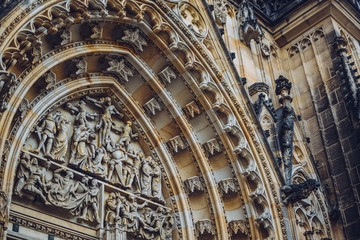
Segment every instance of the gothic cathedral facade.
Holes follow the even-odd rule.
[[[360,73],[360,0],[60,0],[3,0],[0,6],[0,239],[143,240],[147,239],[164,240],[243,240],[325,240],[360,239]]]

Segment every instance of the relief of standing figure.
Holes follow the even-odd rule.
[[[64,157],[67,151],[68,147],[68,142],[67,133],[69,129],[71,123],[70,122],[65,116],[61,115],[59,120],[57,122],[57,129],[58,133],[55,139],[55,140],[51,153],[51,157],[55,160],[63,162],[65,162]]]
[[[48,114],[40,127],[37,126],[35,132],[37,132],[39,137],[40,141],[38,148],[35,152],[38,152],[42,150],[45,156],[50,156],[51,149],[52,149],[55,136],[56,132],[56,118],[61,114],[58,110],[56,112],[52,114],[50,113]]]
[[[96,125],[96,129],[99,130],[99,134],[100,146],[106,146],[107,141],[110,137],[110,133],[113,128],[117,129],[112,119],[112,115],[116,115],[121,118],[123,117],[123,114],[118,111],[115,107],[115,106],[111,104],[111,99],[110,97],[100,98],[100,100],[97,100],[92,98],[88,96],[86,96],[86,100],[90,101],[92,103],[97,107],[102,109],[103,113],[101,117],[99,122]]]

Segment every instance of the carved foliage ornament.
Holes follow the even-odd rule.
[[[226,23],[227,15],[227,4],[225,0],[216,0],[214,3],[214,10],[215,18],[218,23],[218,24],[222,24]]]
[[[189,178],[184,181],[185,188],[189,195],[190,194],[191,194],[199,192],[203,192],[204,190],[203,185],[199,176],[194,176]]]
[[[211,220],[207,219],[203,219],[205,220],[199,220],[199,221],[195,223],[195,234],[197,237],[206,236],[210,235],[211,236],[215,234]]]

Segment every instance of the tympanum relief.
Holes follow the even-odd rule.
[[[128,233],[137,239],[170,239],[174,223],[170,209],[164,206],[165,202],[162,191],[162,172],[158,162],[151,156],[146,156],[145,152],[139,143],[139,136],[133,129],[133,121],[125,117],[114,105],[111,98],[107,96],[86,96],[80,99],[68,102],[44,116],[38,122],[26,143],[18,165],[14,193],[18,196],[20,201],[26,204],[33,199],[36,204],[48,205],[52,207],[65,209],[71,220],[92,225],[106,224],[108,236],[112,234],[112,227],[119,226],[123,234]],[[100,199],[108,199],[102,204]],[[119,227],[115,227],[113,231],[118,231]]]

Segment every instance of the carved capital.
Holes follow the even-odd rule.
[[[184,109],[188,116],[192,118],[196,117],[195,116],[200,114],[201,112],[200,108],[198,106],[195,101],[193,101],[191,102],[187,104],[186,104]]]
[[[114,74],[117,76],[121,79],[125,80],[127,82],[129,81],[129,77],[132,77],[134,74],[133,70],[126,66],[125,61],[124,59],[117,59],[109,57],[104,61],[107,61],[107,66],[105,70],[110,73]]]
[[[157,98],[152,98],[152,99],[145,103],[145,108],[151,115],[155,115],[157,113],[155,112],[159,112],[163,109],[162,108],[160,104],[156,99]]]
[[[214,138],[208,141],[204,144],[204,147],[208,155],[208,156],[212,156],[217,153],[221,152],[221,150],[222,150],[220,145],[216,138]]]
[[[180,137],[179,135],[174,137],[169,140],[169,146],[174,153],[178,153],[180,150],[184,150],[186,147],[185,143],[184,142],[181,137],[181,135]]]
[[[123,40],[130,43],[138,49],[139,51],[143,51],[143,47],[146,46],[147,46],[147,42],[145,40],[140,34],[140,30],[139,29],[131,30],[129,29],[124,31],[125,36],[122,37],[122,41]]]
[[[203,219],[205,220],[200,220],[195,223],[195,233],[196,237],[205,236],[213,236],[215,234],[214,231],[213,225],[211,220],[207,219]]]
[[[232,178],[228,178],[221,180],[218,184],[220,192],[223,198],[225,196],[230,196],[237,193],[238,191],[236,184],[236,181]]]
[[[167,67],[159,73],[159,76],[161,79],[165,84],[167,83],[171,83],[172,80],[176,79],[176,75],[174,71],[168,66],[169,67]]]
[[[203,192],[204,190],[203,185],[199,176],[194,176],[189,178],[184,181],[185,189],[186,190],[188,194],[198,193],[199,192]]]
[[[241,234],[248,236],[249,234],[249,228],[248,223],[244,220],[233,220],[228,223],[229,229],[229,231],[231,235],[232,236],[236,235]]]

